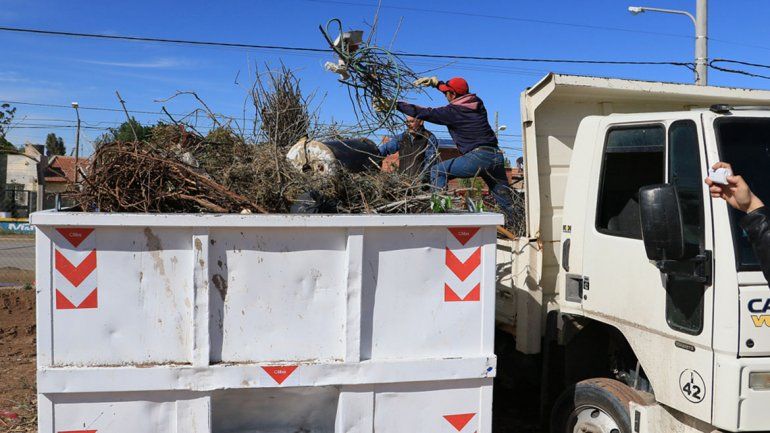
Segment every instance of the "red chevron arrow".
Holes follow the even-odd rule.
[[[55,253],[55,267],[66,279],[76,287],[78,287],[96,268],[96,250],[92,250],[90,254],[77,266],[73,265],[60,251],[56,250]]]
[[[466,413],[468,414],[445,415],[444,418],[459,432],[475,417],[476,413]]]
[[[277,382],[280,385],[299,367],[295,365],[293,366],[262,366],[263,370]]]
[[[76,248],[95,230],[92,228],[57,228],[56,230],[63,236]]]
[[[448,248],[446,248],[446,265],[462,282],[480,265],[481,259],[481,249],[479,246],[464,263],[457,258],[455,254]]]
[[[480,301],[480,284],[477,284],[464,298],[460,298],[457,294],[449,285],[445,283],[445,302],[473,302]]]
[[[93,309],[98,307],[98,289],[95,288],[80,304],[76,306],[63,294],[58,290],[56,290],[56,310],[81,309]]]
[[[464,245],[481,229],[478,227],[453,227],[448,229],[459,242]]]

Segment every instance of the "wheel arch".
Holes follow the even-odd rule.
[[[650,382],[645,372],[644,367],[629,341],[619,328],[611,324],[582,316],[563,314],[561,320],[560,344],[564,346],[564,385],[567,386],[584,380],[601,377],[615,379],[641,391],[652,393]]]

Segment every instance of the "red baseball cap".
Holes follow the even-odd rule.
[[[455,77],[445,82],[440,82],[437,87],[439,91],[444,92],[451,91],[455,93],[459,96],[461,96],[469,93],[469,88],[468,84],[466,80],[460,77]]]

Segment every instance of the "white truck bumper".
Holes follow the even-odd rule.
[[[770,372],[770,358],[738,358],[734,356],[715,354],[713,424],[722,430],[734,432],[770,431],[770,417],[767,413],[770,409],[770,390],[757,390],[749,388],[749,377],[751,373]]]

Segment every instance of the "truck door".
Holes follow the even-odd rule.
[[[703,182],[706,170],[703,134],[699,113],[679,113],[673,119],[655,115],[635,116],[633,124],[613,123],[613,117],[605,119],[603,145],[596,148],[590,197],[595,201],[587,206],[587,226],[585,232],[583,277],[587,282],[584,291],[583,310],[585,315],[608,324],[621,331],[638,358],[658,401],[706,421],[710,421],[712,368],[711,323],[713,296],[711,284],[663,274],[647,258],[642,240],[638,188],[651,184],[672,183],[677,186],[683,217],[686,245],[690,256],[709,256],[712,240],[710,211],[704,211],[704,203],[710,203]]]

